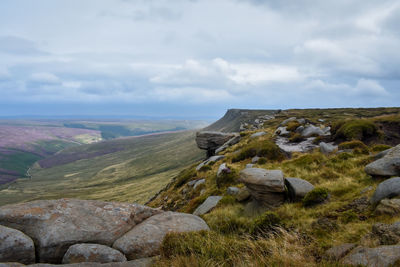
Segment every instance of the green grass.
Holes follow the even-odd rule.
[[[20,174],[22,178],[23,177],[26,177],[26,173],[30,166],[43,157],[40,156],[32,153],[19,151],[15,151],[15,153],[8,155],[7,155],[2,158],[0,158],[0,164],[1,168],[14,171]]]
[[[32,180],[20,180],[6,189],[0,191],[0,205],[11,203],[27,201],[38,199],[54,199],[65,197],[114,201],[123,201],[144,203],[171,181],[179,172],[182,168],[202,158],[205,154],[195,146],[194,132],[183,132],[179,133],[164,134],[152,136],[121,139],[69,148],[62,152],[66,154],[79,151],[93,151],[118,145],[124,146],[124,150],[93,158],[80,160],[70,163],[46,169],[42,169],[37,166],[31,169]]]

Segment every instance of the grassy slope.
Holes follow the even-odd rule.
[[[305,154],[295,152],[291,158],[281,162],[269,160],[256,166],[267,169],[281,169],[287,177],[298,177],[309,181],[317,187],[328,188],[331,197],[326,203],[308,208],[304,207],[301,202],[285,204],[273,211],[278,220],[274,222],[275,232],[267,232],[263,235],[255,234],[254,229],[260,226],[260,215],[226,194],[226,187],[231,186],[244,186],[235,179],[251,158],[232,163],[235,151],[270,141],[277,126],[281,121],[292,116],[305,117],[313,122],[321,118],[333,122],[345,119],[368,118],[372,121],[379,122],[373,117],[389,114],[395,114],[388,119],[400,126],[400,109],[333,109],[331,110],[288,110],[277,116],[277,118],[265,124],[266,135],[254,140],[249,138],[250,132],[236,145],[224,152],[227,158],[207,170],[196,172],[193,166],[182,172],[169,187],[149,204],[155,207],[162,205],[166,209],[191,212],[210,195],[223,195],[224,197],[215,209],[203,217],[212,229],[210,233],[184,234],[169,234],[162,245],[162,257],[156,266],[342,266],[338,263],[332,263],[321,260],[325,250],[334,245],[351,242],[366,246],[378,246],[377,240],[369,235],[373,224],[377,222],[392,223],[400,218],[396,217],[374,215],[372,207],[354,203],[364,203],[373,193],[380,180],[369,177],[364,171],[364,166],[374,159],[367,153],[376,154],[377,150],[371,143],[367,151],[356,150],[351,153],[334,154],[326,156],[317,151]],[[221,162],[226,162],[233,171],[233,181],[228,181],[220,187],[217,186],[216,173]],[[186,184],[192,180],[206,178],[206,184],[194,190]],[[261,224],[268,230],[268,219]],[[204,189],[204,195],[199,193]]]
[[[137,202],[141,203],[145,202],[168,183],[182,168],[200,159],[204,155],[195,145],[194,132],[182,132],[150,136],[120,139],[89,145],[85,145],[68,149],[60,153],[68,153],[89,150],[100,150],[104,147],[124,145],[124,150],[92,158],[82,160],[46,169],[42,169],[37,166],[31,170],[32,179],[28,181],[20,180],[7,189],[0,191],[0,205],[37,199],[46,199],[66,197]]]

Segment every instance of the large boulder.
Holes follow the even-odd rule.
[[[397,145],[397,146],[385,152],[384,156],[373,162],[369,164],[365,167],[365,172],[370,175],[373,176],[381,176],[385,177],[396,176],[400,175],[400,145]]]
[[[127,261],[125,256],[119,251],[111,248],[107,246],[96,244],[91,244],[85,243],[83,244],[77,244],[73,245],[68,249],[63,258],[62,263],[65,264],[87,262],[96,262],[100,263],[119,262],[123,262]]]
[[[281,205],[283,203],[285,195],[284,193],[285,191],[284,178],[282,171],[278,170],[269,170],[258,168],[248,168],[240,171],[240,181],[244,183],[248,189],[252,197],[258,202],[263,205],[272,207]]]
[[[314,189],[313,185],[307,181],[299,178],[285,178],[285,184],[288,190],[289,194],[290,197],[292,201],[301,200],[306,194]]]
[[[347,256],[343,258],[342,263],[347,264],[353,266],[357,266],[380,267],[384,267],[393,266],[396,261],[400,260],[400,245],[391,245],[387,246],[380,246],[375,248],[371,248],[359,247],[351,251]]]
[[[238,135],[235,133],[226,133],[211,131],[201,131],[196,133],[196,142],[199,148],[202,149],[207,150],[209,156],[214,155],[216,149],[223,145],[228,141]]]
[[[222,198],[222,196],[210,196],[192,213],[195,215],[202,215],[207,213],[217,206],[217,205]]]
[[[199,217],[194,215],[174,212],[163,212],[165,213],[158,214],[151,217],[135,227],[113,243],[113,248],[117,249],[124,253],[129,260],[153,256],[159,254],[160,246],[166,234],[170,232],[186,232],[204,230],[209,230],[209,228],[205,222]]]
[[[60,263],[66,251],[71,245],[79,243],[96,243],[106,245],[111,245],[117,239],[130,230],[136,225],[149,217],[161,212],[161,211],[137,204],[71,199],[62,199],[58,200],[44,200],[4,206],[0,207],[0,224],[19,230],[30,236],[34,241],[39,262]]]
[[[35,248],[32,239],[20,231],[7,227],[0,225],[0,262],[18,262],[26,264],[35,263]]]
[[[400,177],[396,177],[394,178],[388,179],[380,183],[376,189],[371,199],[371,204],[375,205],[379,203],[382,199],[388,198],[392,198],[398,196],[400,196]]]

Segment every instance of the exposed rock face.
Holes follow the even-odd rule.
[[[202,131],[196,133],[196,142],[199,148],[202,149],[207,150],[209,156],[214,155],[216,149],[223,145],[229,140],[237,135],[238,134],[232,133],[226,133],[210,131]]]
[[[278,206],[283,203],[284,199],[285,186],[284,183],[284,177],[282,171],[278,170],[269,170],[258,168],[249,168],[241,171],[240,174],[240,179],[246,186],[248,188],[251,195],[256,201],[263,205],[268,206]]]
[[[222,196],[210,196],[192,213],[195,215],[202,215],[207,213],[217,206],[217,205],[222,198]]]
[[[126,258],[120,251],[113,249],[107,246],[96,244],[90,244],[84,243],[86,244],[77,244],[70,246],[63,258],[62,263],[65,264],[73,263],[90,262],[106,263],[113,262],[125,262]]]
[[[284,126],[288,124],[290,122],[298,120],[295,118],[297,117],[291,117],[281,122],[280,126]]]
[[[251,138],[255,138],[266,135],[266,132],[258,132],[253,134],[249,137]]]
[[[313,190],[315,188],[312,184],[305,180],[298,178],[285,178],[285,184],[289,192],[290,197],[293,201],[300,200],[309,192]]]
[[[400,177],[396,177],[384,181],[379,184],[371,199],[371,203],[375,205],[379,203],[382,199],[395,197],[396,196],[400,196]]]
[[[385,153],[383,157],[369,164],[365,167],[365,172],[370,175],[375,176],[387,176],[387,177],[400,175],[400,145],[397,145],[397,146],[393,148],[388,151],[385,151]]]
[[[227,194],[230,195],[237,195],[239,193],[240,189],[236,187],[228,187],[227,190]]]
[[[322,142],[319,144],[321,153],[325,154],[329,154],[333,152],[338,149],[338,146],[336,146],[323,142]]]
[[[400,245],[393,245],[391,246],[382,246],[374,248],[370,248],[360,247],[355,249],[348,254],[342,261],[343,264],[348,264],[354,266],[359,266],[359,265],[371,267],[385,267],[392,266],[396,261],[400,259]]]
[[[349,253],[352,249],[356,247],[356,245],[352,243],[345,243],[340,245],[332,247],[325,252],[325,258],[332,261],[338,261]]]
[[[391,224],[377,223],[373,225],[372,232],[379,240],[381,245],[392,245],[400,243],[400,222],[398,222]]]
[[[235,136],[230,139],[225,143],[221,146],[215,150],[215,154],[217,154],[223,151],[229,147],[236,144],[240,141],[241,138],[239,134],[236,134]]]
[[[286,127],[278,127],[275,132],[275,134],[281,136],[285,137],[290,135],[290,133],[287,129]]]
[[[130,231],[114,242],[113,248],[117,249],[123,252],[128,259],[135,259],[153,256],[159,253],[160,246],[166,234],[170,232],[184,232],[204,230],[209,230],[209,228],[205,222],[199,217],[194,215],[174,212],[163,212],[165,213],[158,214],[151,217],[135,227]]]
[[[218,177],[225,173],[230,173],[231,171],[229,167],[227,167],[226,163],[224,163],[220,165],[217,172],[217,177]]]
[[[20,231],[7,227],[0,225],[0,262],[18,262],[22,263],[27,264],[35,263],[35,248],[32,239]]]
[[[308,125],[301,133],[302,136],[305,137],[310,137],[315,135],[319,136],[330,135],[330,129],[331,128],[327,127],[323,129],[322,129],[316,126],[312,125]]]
[[[137,224],[151,216],[161,212],[161,211],[137,204],[94,201],[87,200],[66,199],[58,200],[45,200],[4,206],[0,207],[0,224],[8,226],[20,230],[29,236],[34,240],[39,262],[60,263],[64,254],[71,245],[78,243],[94,243],[110,245],[117,239],[130,230]]]
[[[201,185],[205,183],[205,179],[199,179],[201,180],[197,180],[193,187],[193,189],[195,189]]]
[[[251,161],[253,165],[254,164],[255,164],[259,161],[260,157],[256,156],[254,156]]]
[[[374,213],[377,215],[381,215],[385,214],[390,215],[395,215],[400,214],[400,199],[382,199],[376,208]]]

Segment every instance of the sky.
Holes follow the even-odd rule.
[[[395,0],[327,0],[321,1],[299,0],[86,0],[0,0],[0,116],[140,116],[174,118],[217,118],[230,108],[271,109],[400,106],[400,2]]]

